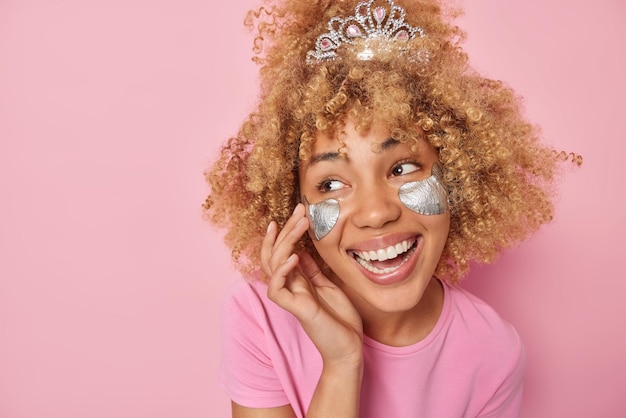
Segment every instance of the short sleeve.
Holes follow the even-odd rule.
[[[519,417],[522,400],[523,388],[523,384],[526,360],[524,347],[516,332],[515,334],[518,339],[518,344],[514,347],[514,351],[517,355],[513,357],[513,364],[509,367],[509,371],[493,396],[481,412],[479,417],[484,418],[515,418]]]
[[[267,319],[264,314],[263,308],[256,295],[248,283],[243,282],[232,289],[224,300],[222,307],[222,331],[221,335],[222,347],[222,361],[220,367],[218,379],[219,386],[227,393],[234,402],[247,407],[256,408],[269,408],[288,404],[289,402],[274,369],[267,347],[266,328]]]

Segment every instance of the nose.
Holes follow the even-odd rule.
[[[353,201],[351,221],[355,227],[362,228],[381,228],[387,224],[396,220],[400,217],[402,210],[400,201],[398,197],[397,190],[392,187],[384,186],[376,188],[376,190],[369,189],[361,190]]]

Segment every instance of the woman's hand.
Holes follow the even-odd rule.
[[[294,315],[298,320],[321,354],[325,367],[362,367],[362,322],[360,316],[342,290],[324,276],[310,254],[303,252],[294,254],[295,244],[309,228],[309,221],[305,216],[305,207],[299,203],[283,229],[279,231],[276,223],[271,221],[262,244],[261,257],[263,270],[269,278],[268,297],[277,304]]]

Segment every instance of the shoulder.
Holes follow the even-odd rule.
[[[269,300],[267,296],[267,284],[255,276],[250,276],[242,279],[234,284],[227,292],[223,300],[222,309],[222,318],[224,325],[228,326],[229,324],[238,328],[248,329],[250,327],[268,328],[271,324],[290,327],[297,325],[297,321],[284,310]]]
[[[248,301],[251,297],[256,299],[256,295],[262,295],[267,288],[267,285],[259,279],[257,275],[242,277],[242,278],[234,283],[227,291],[225,297],[226,303],[240,303]]]
[[[305,377],[314,373],[306,374],[300,370],[306,368],[314,357],[314,346],[306,341],[306,335],[295,318],[267,298],[267,284],[252,277],[241,280],[231,287],[225,296],[222,309],[222,333],[221,337],[222,355],[219,376],[219,384],[234,402],[252,408],[271,408],[294,403],[301,388],[300,379],[293,382],[290,376]]]
[[[449,299],[450,306],[448,316],[448,326],[454,336],[453,340],[446,342],[455,346],[457,351],[463,353],[464,358],[468,361],[472,360],[487,375],[499,376],[499,379],[522,379],[525,363],[525,352],[522,340],[513,325],[503,318],[489,305],[484,301],[463,288],[446,285],[446,295]]]
[[[497,311],[484,301],[463,288],[445,284],[446,290],[446,296],[449,297],[450,307],[450,321],[463,328],[472,335],[473,339],[485,340],[489,341],[493,344],[504,345],[508,347],[522,345],[521,340],[517,332],[511,323],[504,319]]]
[[[486,302],[462,288],[445,285],[450,304],[449,326],[456,338],[451,338],[445,343],[455,346],[456,355],[462,355],[463,361],[456,365],[460,368],[466,368],[471,371],[474,383],[478,383],[474,396],[485,401],[479,416],[498,417],[516,416],[521,402],[522,390],[526,359],[523,343],[513,325],[504,319]]]
[[[247,278],[243,278],[234,283],[227,291],[224,297],[222,307],[228,311],[248,311],[255,310],[259,304],[262,304],[262,298],[264,284],[254,277]]]
[[[234,340],[241,344],[258,347],[272,355],[278,352],[294,350],[298,346],[306,346],[308,351],[312,346],[310,340],[295,317],[267,298],[267,284],[253,276],[242,280],[231,287],[224,298],[222,310],[222,339],[227,340]],[[296,351],[302,351],[302,348]]]

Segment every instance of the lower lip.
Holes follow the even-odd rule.
[[[423,240],[421,236],[416,237],[416,246],[408,260],[405,261],[398,269],[388,273],[380,274],[373,273],[362,266],[353,257],[353,261],[365,277],[377,285],[392,285],[403,281],[408,278],[413,271],[417,262],[418,257],[422,250]]]

